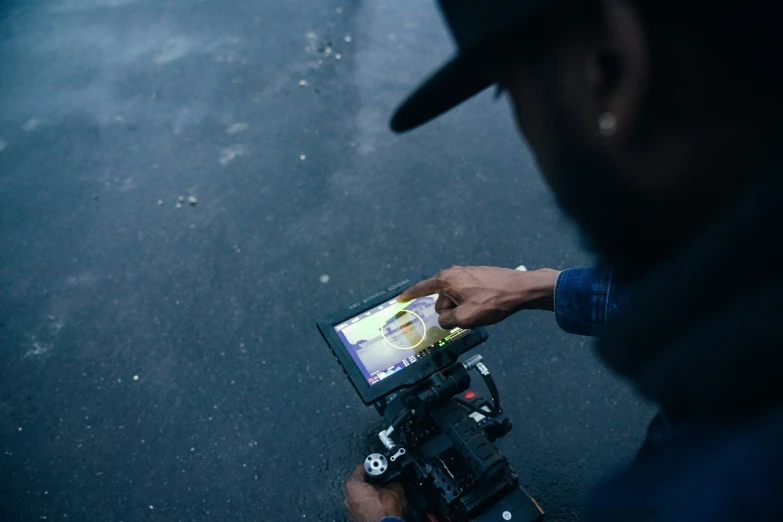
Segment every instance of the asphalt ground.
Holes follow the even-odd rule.
[[[514,130],[507,103],[486,93],[421,130],[397,137],[388,130],[388,116],[407,91],[454,51],[434,4],[407,0],[346,1],[262,0],[6,0],[0,3],[0,521],[244,521],[343,520],[341,485],[347,473],[375,446],[376,413],[362,405],[315,328],[316,319],[405,277],[416,268],[472,264],[564,268],[589,262],[572,227],[563,219],[537,173],[534,160]],[[635,454],[652,411],[594,358],[589,339],[560,333],[551,314],[530,311],[490,328],[490,340],[479,349],[494,375],[515,428],[500,445],[554,521],[576,520],[588,489]]]

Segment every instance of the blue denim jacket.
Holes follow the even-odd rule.
[[[611,270],[585,266],[576,268],[567,269],[561,272],[556,282],[554,304],[556,320],[560,328],[566,332],[574,334],[591,336],[596,334],[598,329],[617,308],[623,292],[613,280],[613,274]]]

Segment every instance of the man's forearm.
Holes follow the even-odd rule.
[[[520,273],[518,288],[514,291],[516,301],[519,302],[516,311],[527,309],[530,310],[539,310],[554,311],[555,287],[560,272],[549,268],[546,268]]]

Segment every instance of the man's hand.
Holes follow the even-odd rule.
[[[403,302],[433,294],[440,294],[435,306],[439,316],[439,323],[442,328],[449,329],[456,327],[468,328],[493,324],[522,309],[553,310],[555,284],[559,271],[548,269],[543,269],[527,272],[495,267],[454,267],[440,272],[432,278],[420,282],[404,291],[396,300]]]
[[[365,482],[363,465],[358,465],[345,484],[345,498],[344,505],[351,522],[377,522],[387,516],[393,516],[404,519],[408,506],[404,491],[401,485],[397,483],[391,483],[385,486],[377,487]]]

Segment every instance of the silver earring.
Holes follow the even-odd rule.
[[[610,112],[603,112],[598,118],[598,127],[600,132],[603,136],[608,137],[614,135],[617,129],[617,121],[615,116]]]

